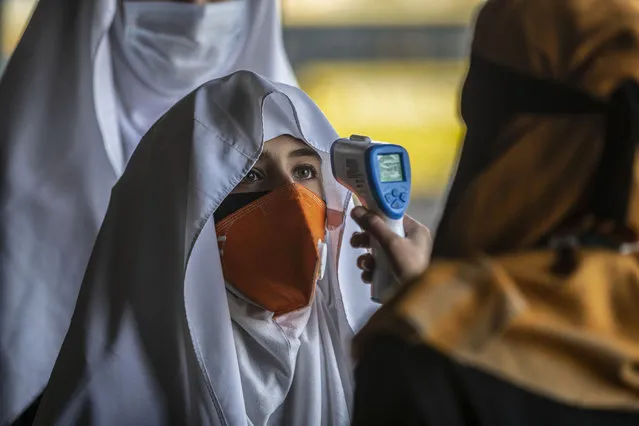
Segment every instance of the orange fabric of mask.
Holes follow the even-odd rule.
[[[326,203],[313,192],[299,184],[290,184],[278,188],[245,206],[216,224],[224,279],[253,302],[276,315],[285,314],[309,305],[314,295],[320,264],[320,242],[325,239]]]

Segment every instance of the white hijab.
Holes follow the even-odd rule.
[[[87,261],[105,212],[112,187],[122,172],[136,138],[176,101],[202,82],[196,82],[182,93],[163,98],[146,98],[148,92],[130,80],[121,87],[115,87],[127,79],[125,67],[114,66],[117,23],[122,23],[118,0],[40,0],[23,37],[8,65],[0,83],[0,286],[0,425],[7,424],[19,415],[45,387],[69,323]],[[207,79],[241,69],[249,69],[274,80],[295,83],[294,77],[282,46],[278,0],[245,0],[246,26],[241,37],[236,37],[237,46]],[[125,107],[140,105],[143,119],[133,130],[127,132]],[[122,94],[135,95],[133,101]]]
[[[296,365],[285,358],[277,358],[299,378],[283,412],[270,418],[278,424],[334,425],[349,424],[351,387],[350,339],[377,306],[370,301],[370,289],[362,283],[354,261],[361,251],[352,249],[343,239],[357,228],[348,215],[352,196],[331,177],[329,150],[336,133],[314,103],[300,89],[273,83],[244,70],[206,84],[176,104],[145,136],[115,188],[84,279],[73,318],[39,410],[35,425],[235,425],[266,424],[261,406],[276,406],[282,396],[253,389],[247,393],[247,386],[260,386],[259,380],[251,381],[249,368],[259,371],[251,345],[274,348],[256,338],[238,342],[232,321],[245,320],[238,328],[254,331],[268,322],[239,311],[248,307],[229,299],[222,273],[212,213],[258,160],[263,144],[262,110],[265,104],[274,103],[287,113],[303,140],[320,153],[325,194],[329,212],[328,261],[311,314],[316,325],[307,329],[322,336],[307,338],[323,345],[301,343]],[[245,395],[262,395],[259,400],[246,400]],[[267,389],[286,393],[279,384]],[[341,409],[331,407],[337,401]]]

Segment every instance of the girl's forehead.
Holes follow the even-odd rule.
[[[315,157],[321,161],[321,158],[319,154],[315,149],[305,142],[290,135],[282,135],[265,142],[263,152],[259,158],[276,156],[281,157]]]
[[[264,142],[265,148],[270,147],[289,145],[298,145],[309,146],[303,141],[298,138],[288,134],[283,134]]]

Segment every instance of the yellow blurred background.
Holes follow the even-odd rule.
[[[302,86],[318,104],[341,135],[366,134],[376,140],[397,143],[406,147],[409,152],[412,166],[413,196],[419,198],[437,197],[447,182],[461,135],[461,128],[457,118],[457,88],[464,69],[463,62],[440,62],[414,61],[410,62],[383,62],[329,63],[325,62],[309,65],[299,70],[298,75]]]
[[[433,200],[440,196],[448,181],[462,134],[462,127],[458,117],[459,88],[466,69],[466,55],[469,44],[469,24],[481,0],[283,0],[286,45],[302,87],[320,106],[340,134],[347,136],[353,133],[368,135],[377,140],[402,144],[409,150],[413,169],[413,200]]]

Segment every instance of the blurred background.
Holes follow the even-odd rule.
[[[462,132],[462,126],[458,118],[458,92],[466,69],[465,58],[470,46],[470,23],[481,0],[282,0],[285,44],[302,88],[317,102],[341,135],[364,134],[378,140],[403,144],[411,155],[413,182],[411,213],[425,223],[433,225],[440,198],[447,184]],[[19,39],[37,0],[0,0],[0,23],[1,63],[6,63]]]

